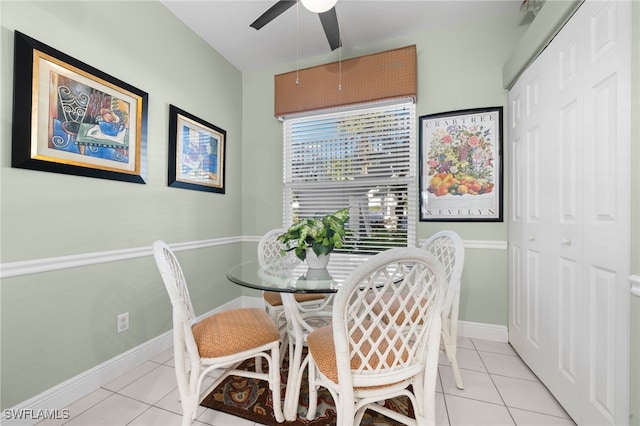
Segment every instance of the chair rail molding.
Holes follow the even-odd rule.
[[[506,241],[492,240],[463,240],[463,244],[465,249],[477,249],[500,250],[505,250],[509,247]],[[419,245],[422,245],[426,239],[420,239]]]
[[[153,253],[151,245],[142,247],[108,251],[88,253],[56,257],[36,259],[5,263],[0,265],[0,279],[38,273],[47,272],[64,269],[132,259],[141,257],[152,256]],[[244,241],[241,237],[228,237],[171,244],[170,245],[171,249],[175,251],[184,251],[231,244]]]
[[[153,255],[151,245],[141,247],[99,252],[85,253],[63,256],[12,262],[0,264],[0,279],[72,268],[144,257]],[[261,236],[237,236],[169,244],[171,249],[177,252],[245,242],[258,243]],[[484,249],[507,250],[507,241],[477,240],[463,240],[464,247],[470,249]]]

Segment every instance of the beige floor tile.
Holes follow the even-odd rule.
[[[445,394],[445,398],[451,426],[499,426],[515,425],[506,407],[502,405],[498,405]]]
[[[182,410],[180,400],[179,391],[177,387],[153,405],[162,409],[173,412],[180,415],[182,414]]]
[[[67,423],[71,419],[80,415],[113,394],[113,392],[100,388],[78,400],[66,407],[69,417],[65,419],[48,419],[38,423],[38,426],[58,426]]]
[[[463,348],[458,348],[456,356],[460,369],[466,369],[470,370],[483,372],[487,372],[487,371],[483,363],[476,350]],[[439,357],[439,364],[441,365],[450,366],[451,364],[444,353]]]
[[[217,411],[210,409],[206,409],[201,415],[197,416],[197,420],[208,425],[219,426],[227,425],[232,426],[254,426],[255,422],[254,422],[222,412]]]
[[[517,356],[488,352],[477,352],[484,363],[488,372],[492,374],[535,381],[539,380],[531,371],[525,363]]]
[[[478,351],[498,353],[517,356],[516,352],[510,344],[477,339],[472,339],[474,346]]]
[[[173,412],[180,415],[182,414],[182,409],[180,401],[180,397],[178,388],[176,388],[160,400],[153,405],[157,407]],[[203,387],[205,388],[213,383],[213,379],[206,377],[203,381]],[[197,412],[196,418],[203,413],[206,408],[199,405]]]
[[[441,393],[443,392],[441,374],[440,376],[440,372],[438,370],[436,381],[436,392]]]
[[[568,418],[568,415],[543,384],[528,380],[499,376],[492,376],[497,388],[505,403],[509,407],[516,408],[549,415]]]
[[[473,342],[472,344],[472,339],[466,337],[462,337],[458,336],[457,339],[457,347],[460,348],[471,349],[475,349]]]
[[[518,426],[575,426],[575,423],[571,419],[552,416],[519,409],[513,408],[509,408],[510,413]]]
[[[163,365],[159,365],[158,367],[121,389],[118,393],[144,402],[148,404],[155,404],[167,395],[173,390],[177,388],[175,372],[173,368]]]
[[[149,409],[149,405],[121,395],[114,394],[102,401],[80,415],[70,420],[65,426],[114,426],[127,425],[145,411]]]
[[[445,402],[445,398],[444,394],[440,393],[436,393],[435,404],[435,421],[437,426],[449,426],[449,420]]]
[[[164,351],[153,358],[150,361],[156,362],[161,364],[165,364],[173,360],[174,354],[173,348],[171,348]]]
[[[146,374],[152,370],[159,367],[157,363],[148,361],[142,364],[119,377],[106,385],[102,386],[104,388],[116,392],[138,379]]]
[[[489,374],[485,373],[468,370],[461,371],[465,387],[462,391],[456,387],[452,369],[451,367],[441,366],[439,368],[442,381],[442,386],[444,394],[454,395],[486,402],[497,404],[503,404],[503,401],[494,384]]]
[[[147,426],[151,425],[158,426],[176,426],[181,424],[182,420],[182,416],[156,407],[151,407],[126,426]]]

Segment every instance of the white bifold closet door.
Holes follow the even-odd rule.
[[[510,191],[509,230],[509,340],[519,354],[579,425],[628,425],[629,399],[629,331],[630,217],[631,1],[591,1],[587,0],[535,61],[522,75],[509,93],[509,175]]]

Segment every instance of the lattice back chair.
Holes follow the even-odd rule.
[[[263,309],[240,308],[219,312],[197,321],[184,275],[177,259],[167,244],[162,241],[154,241],[153,246],[154,257],[173,307],[173,332],[175,369],[183,413],[182,425],[190,425],[194,418],[199,404],[203,398],[225,378],[230,374],[268,381],[272,396],[274,414],[278,422],[284,421],[280,396],[279,347],[279,332],[277,326]],[[235,370],[241,362],[250,358],[267,359],[269,373]],[[223,369],[223,373],[205,392],[201,392],[204,376],[213,369]]]
[[[278,236],[285,232],[285,229],[273,229],[265,234],[258,243],[258,260],[262,269],[267,272],[272,272],[277,274],[279,270],[293,268],[301,262],[295,255],[293,251],[282,254],[284,246],[281,242],[277,240]],[[277,292],[272,292],[264,291],[263,297],[267,311],[276,323],[283,327],[284,323],[283,305],[281,294]],[[302,294],[295,294],[295,300],[303,311],[308,308],[315,309],[326,307],[331,301],[322,294]]]
[[[86,93],[82,92],[76,93],[69,87],[62,85],[58,87],[58,99],[63,113],[64,119],[61,123],[61,127],[67,135],[66,141],[60,140],[60,136],[53,136],[52,142],[59,146],[66,146],[75,141],[81,125],[84,120],[88,107],[91,101],[90,96]]]
[[[442,346],[451,364],[456,385],[460,389],[464,388],[463,382],[456,356],[457,348],[457,330],[460,290],[460,281],[464,263],[464,248],[462,240],[457,233],[448,230],[435,233],[421,246],[436,258],[444,269],[448,282],[442,314]],[[374,309],[379,311],[383,307],[379,305],[375,305]],[[393,305],[390,309],[397,309]],[[384,296],[384,300],[389,296]]]
[[[461,277],[464,265],[464,247],[462,239],[455,231],[445,230],[435,233],[421,246],[434,256],[442,265],[447,276],[448,284],[442,314],[442,345],[451,364],[456,385],[459,389],[463,389],[464,385],[456,357],[457,347],[457,335]]]
[[[337,425],[359,425],[365,410],[372,409],[400,423],[419,425],[435,424],[435,392],[441,328],[441,313],[446,287],[446,278],[442,266],[425,250],[418,248],[394,248],[376,255],[354,270],[339,289],[334,300],[332,325],[313,331],[307,338],[309,353],[309,381],[310,389],[308,419],[314,419],[317,406],[317,387],[322,386],[328,389],[336,403]],[[416,418],[411,418],[384,407],[380,402],[401,395],[407,396],[411,401]]]

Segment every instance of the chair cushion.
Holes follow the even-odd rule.
[[[272,306],[282,306],[282,300],[281,293],[277,292],[273,292],[265,291],[263,294],[263,298],[265,302]],[[298,303],[303,302],[315,300],[320,300],[324,299],[324,295],[317,293],[297,293],[294,297]]]
[[[333,335],[333,327],[330,325],[315,330],[307,336],[307,344],[309,352],[311,353],[319,371],[334,383],[338,383],[338,376],[335,347]],[[368,365],[375,367],[380,363],[380,358],[374,353],[368,361]],[[355,356],[351,358],[351,370],[358,369],[361,365],[360,359]],[[393,364],[395,357],[394,351],[391,351],[386,360],[387,364]],[[386,341],[382,341],[376,349],[381,353],[386,349],[387,345]],[[370,344],[366,343],[361,348],[361,352],[366,353],[371,350]],[[372,334],[374,340],[381,335],[377,328]],[[402,354],[402,359],[406,361],[408,357],[408,353],[405,349]],[[359,329],[355,341],[358,337],[362,337],[362,333]],[[372,322],[364,324],[365,328],[373,324]],[[394,330],[389,330],[390,335],[394,334]],[[400,342],[397,342],[396,347],[400,347]]]
[[[217,313],[205,318],[192,326],[192,330],[201,358],[212,358],[226,356],[262,346],[269,343],[279,340],[279,332],[277,327],[269,316],[264,310],[257,308],[240,308]]]

